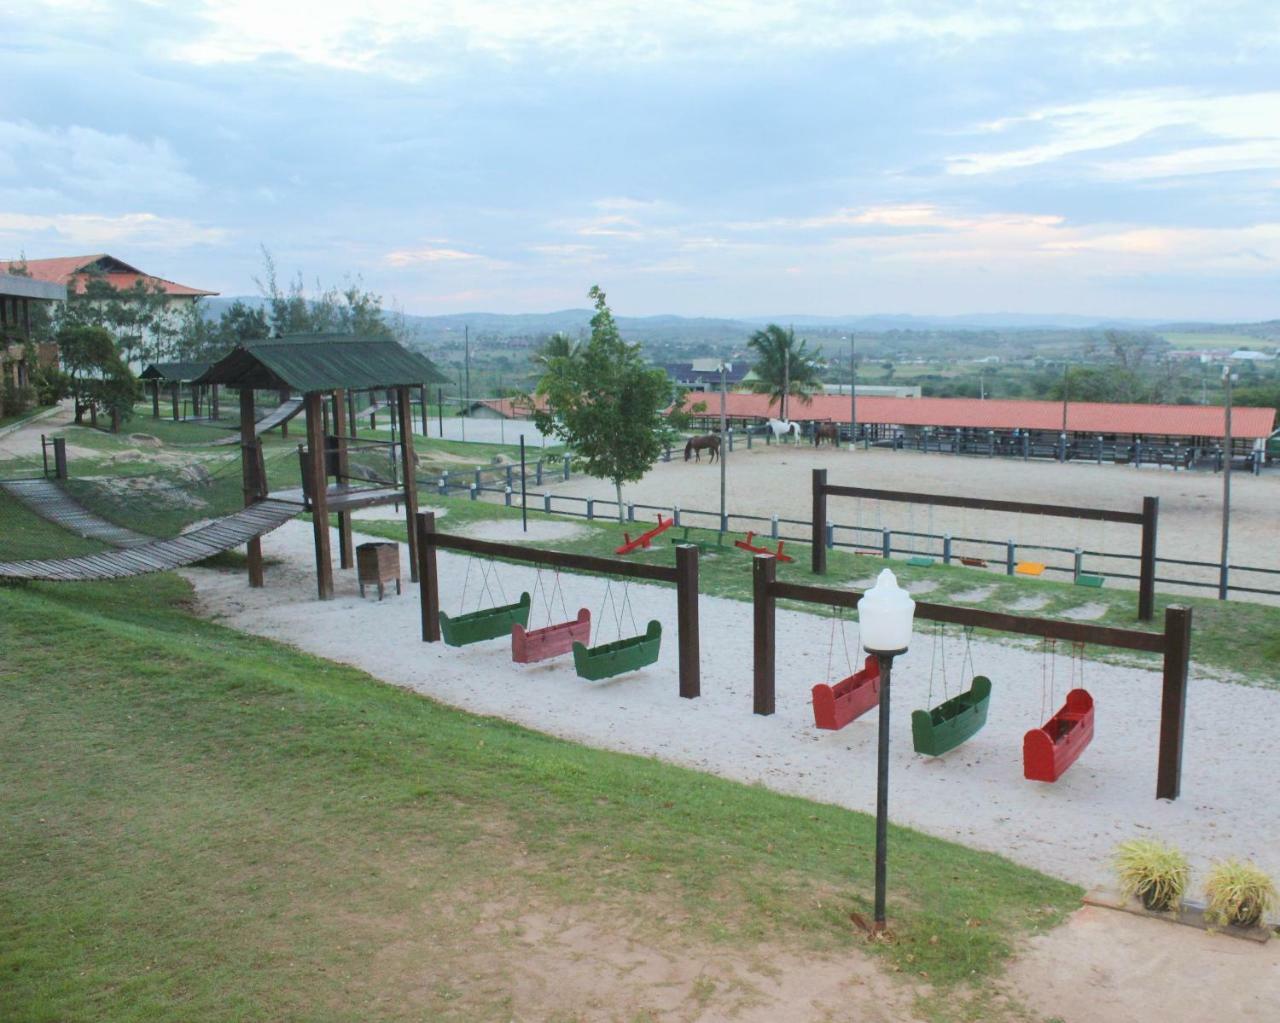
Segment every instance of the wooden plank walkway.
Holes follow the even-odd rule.
[[[155,538],[129,529],[101,518],[79,503],[54,481],[45,478],[1,483],[0,488],[20,500],[39,516],[70,532],[85,538],[98,540],[114,547],[130,547],[152,542]]]
[[[281,404],[269,414],[255,424],[254,433],[258,436],[291,419],[303,410],[303,398],[291,398]],[[233,435],[215,440],[211,446],[231,445],[240,443],[240,436],[238,432]]]
[[[252,538],[278,528],[301,512],[301,504],[275,499],[266,499],[229,516],[214,521],[172,539],[149,539],[144,543],[102,553],[59,559],[46,559],[0,563],[0,578],[57,581],[82,581],[121,578],[168,570],[191,564],[246,543]]]

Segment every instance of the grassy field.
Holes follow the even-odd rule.
[[[0,1020],[27,1023],[78,1020],[507,1020],[517,1016],[502,957],[520,955],[518,922],[528,914],[562,911],[666,948],[833,952],[862,944],[849,913],[869,911],[873,822],[868,817],[642,759],[587,749],[507,724],[455,711],[348,669],[193,617],[185,582],[168,575],[115,583],[0,587],[0,744],[0,809],[6,826],[0,859]],[[937,1020],[986,1019],[987,983],[1027,935],[1056,924],[1078,902],[1079,890],[999,859],[902,829],[892,829],[891,907],[897,941],[869,947],[891,969],[928,982],[919,1010]],[[6,557],[68,552],[79,544],[47,524],[16,512],[7,515]]]

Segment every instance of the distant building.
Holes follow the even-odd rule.
[[[1269,354],[1256,350],[1242,349],[1231,352],[1229,357],[1234,360],[1251,361],[1270,361],[1275,359],[1277,355]]]
[[[920,385],[871,385],[857,384],[856,389],[856,396],[918,398],[922,396],[922,389]],[[824,394],[849,395],[849,385],[846,384],[823,384]]]
[[[66,286],[8,273],[0,273],[0,384],[7,384],[17,390],[30,386],[29,343],[31,339],[31,302],[66,301]],[[39,344],[35,349],[36,365],[44,366],[56,365],[58,356],[56,344]],[[10,413],[4,406],[4,388],[0,386],[0,416]]]
[[[705,392],[719,390],[721,378],[720,368],[721,360],[717,358],[704,358],[686,362],[667,363],[662,366],[674,383],[693,392]],[[750,368],[742,362],[736,366],[731,362],[725,362],[725,383],[731,389],[742,385],[750,373]]]

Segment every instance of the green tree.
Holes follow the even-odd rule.
[[[623,341],[603,293],[597,284],[588,292],[595,305],[590,338],[584,345],[565,348],[547,356],[546,367],[534,393],[541,399],[533,418],[540,431],[568,443],[587,474],[614,483],[619,521],[623,521],[622,484],[641,480],[675,436],[665,413],[676,398],[675,389],[664,370],[646,365],[640,354],[640,346]]]
[[[82,423],[84,411],[89,411],[95,420],[98,409],[104,409],[112,413],[113,429],[132,415],[132,405],[138,394],[137,381],[119,352],[116,342],[105,327],[88,324],[63,326],[56,336],[63,366],[68,378],[69,391],[75,401],[75,422]]]
[[[811,404],[813,394],[821,389],[821,349],[809,350],[804,339],[797,342],[793,329],[785,329],[774,323],[752,334],[747,344],[756,354],[758,360],[752,368],[757,379],[753,383],[754,391],[770,395],[770,405],[779,404],[781,419],[788,420],[790,397],[797,397],[805,404]]]
[[[182,335],[182,314],[171,305],[169,297],[160,285],[137,281],[128,289],[117,289],[102,273],[85,274],[80,287],[69,287],[67,301],[58,308],[55,324],[57,330],[82,326],[102,327],[112,335],[125,361],[147,362],[169,357],[177,353]]]
[[[380,295],[366,290],[360,277],[348,278],[343,287],[317,285],[313,295],[308,294],[300,272],[286,285],[282,285],[271,253],[263,246],[263,275],[254,279],[266,302],[267,308],[265,315],[272,331],[278,335],[301,333],[337,333],[390,338],[404,341],[406,332],[402,319],[396,324],[388,320]]]

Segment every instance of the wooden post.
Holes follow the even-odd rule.
[[[434,512],[422,512],[417,515],[413,534],[417,541],[417,571],[421,581],[420,594],[422,638],[424,642],[436,642],[440,640],[439,613],[438,576],[435,545],[428,541],[428,535],[435,531]]]
[[[349,473],[348,444],[345,428],[344,392],[340,389],[332,393],[332,421],[336,443],[339,482],[345,482]],[[354,563],[351,516],[349,511],[339,511],[338,522],[340,557],[340,566],[343,570],[352,568]]]
[[[180,421],[180,384],[176,383],[172,385],[171,392],[172,416],[174,422]]]
[[[283,388],[278,391],[278,398],[280,403],[284,403],[290,399],[290,393],[288,388]],[[288,439],[288,424],[287,420],[281,423],[281,439]]]
[[[255,425],[254,410],[254,390],[244,385],[239,391],[243,499],[246,507],[258,501],[265,489],[265,480],[258,479],[257,441],[254,430]],[[256,536],[247,541],[246,550],[249,584],[251,588],[261,588],[264,584],[264,576],[261,538]]]
[[[429,436],[429,412],[426,385],[420,385],[418,389],[419,395],[422,427],[424,438]]]
[[[770,589],[776,578],[776,559],[771,555],[754,555],[753,560],[753,606],[754,616],[753,640],[754,654],[753,685],[754,691],[753,712],[760,715],[772,715],[775,710],[775,637],[776,601]]]
[[[1156,797],[1171,800],[1178,798],[1180,791],[1182,752],[1189,668],[1192,616],[1191,608],[1174,604],[1165,609],[1165,648],[1163,656],[1163,679]]]
[[[357,438],[357,420],[355,390],[348,390],[346,394],[348,421],[348,434],[353,438]]]
[[[210,418],[215,421],[220,420],[220,404],[219,385],[215,383],[211,385],[210,392]]]
[[[311,508],[315,546],[318,596],[322,601],[333,597],[334,588],[327,504],[327,479],[323,422],[323,393],[316,391],[305,394],[306,431],[308,448],[306,461],[311,487]]]
[[[827,517],[827,496],[825,488],[827,483],[827,470],[815,468],[812,472],[812,520],[811,543],[811,569],[814,574],[825,575],[827,567],[825,525]]]
[[[1140,572],[1139,607],[1138,616],[1140,620],[1151,621],[1154,615],[1156,552],[1159,500],[1157,497],[1143,497]]]
[[[698,548],[693,545],[676,545],[678,649],[679,657],[679,695],[684,698],[696,698],[700,696],[700,659],[698,557]]]
[[[396,389],[395,398],[399,424],[405,511],[407,520],[411,576],[411,582],[419,582],[417,540],[415,522],[417,511],[417,493],[416,470],[413,447],[412,412],[410,406],[410,391],[407,385]]]
[[[153,419],[160,419],[159,399],[160,389],[160,384],[159,379],[153,379],[151,382]]]

